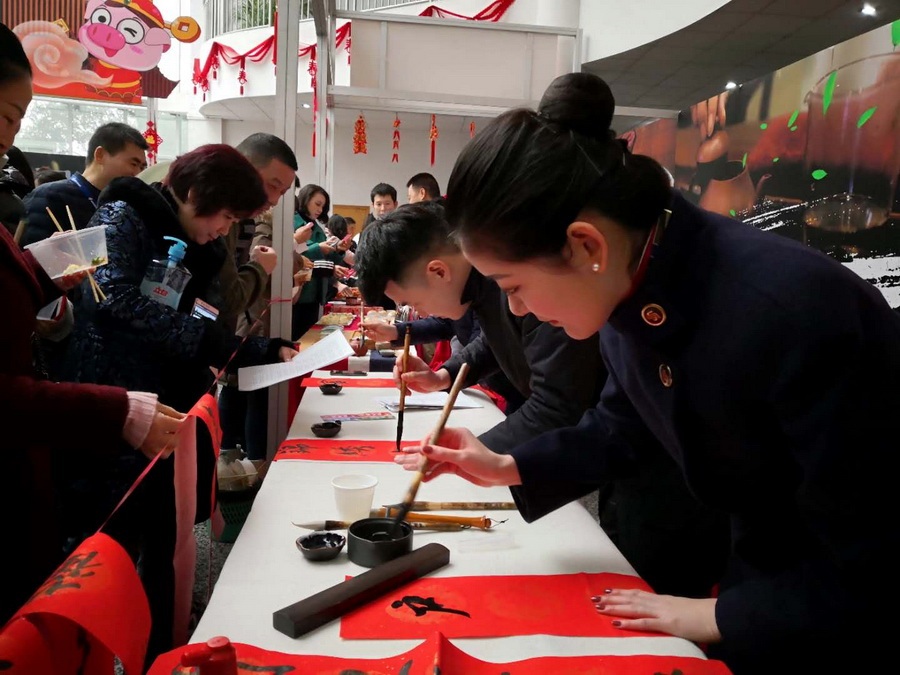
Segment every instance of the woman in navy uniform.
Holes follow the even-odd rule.
[[[670,189],[664,170],[650,158],[632,155],[595,122],[598,108],[612,113],[612,96],[603,80],[587,74],[569,74],[552,82],[537,112],[518,108],[495,118],[460,154],[449,181],[448,217],[458,231],[464,253],[483,274],[499,281],[515,314],[530,312],[581,339],[600,329],[600,347],[610,374],[600,402],[576,427],[548,432],[502,456],[489,452],[465,429],[446,429],[438,445],[415,449],[396,460],[412,470],[422,451],[430,462],[426,479],[452,472],[481,485],[508,485],[525,519],[531,521],[590,491],[593,483],[622,473],[655,438],[677,462],[691,491],[702,503],[730,514],[733,556],[716,598],[692,599],[610,588],[595,599],[600,619],[622,628],[664,632],[709,645],[709,656],[724,660],[734,672],[834,672],[837,665],[860,665],[869,652],[885,647],[888,628],[873,617],[897,605],[895,557],[900,530],[896,504],[898,453],[895,418],[900,410],[900,320],[875,288],[830,258],[795,242],[696,208]]]

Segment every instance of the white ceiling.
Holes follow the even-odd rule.
[[[637,48],[585,64],[583,69],[603,77],[612,88],[617,105],[679,111],[723,90],[728,80],[740,84],[774,71],[834,45],[900,18],[900,0],[868,0],[878,10],[875,18],[861,14],[862,0],[732,0],[721,8],[682,30]],[[640,124],[642,118],[619,118],[614,128],[623,130]]]
[[[678,111],[723,90],[728,81],[739,83],[757,78],[822,50],[900,18],[900,0],[869,0],[877,10],[875,18],[860,14],[861,0],[732,0],[721,8],[682,30],[637,48],[585,64],[583,69],[603,77],[611,86],[618,106]],[[212,118],[271,121],[275,96],[243,97],[207,103],[200,107],[203,114]],[[616,115],[612,126],[619,132],[653,121],[655,117]],[[363,111],[370,128],[390,128],[394,115],[391,111]],[[405,113],[401,117],[403,129],[427,129],[430,123],[429,114]],[[467,131],[471,118],[441,115],[441,129]],[[360,111],[353,109],[337,109],[337,124],[353,124]],[[312,109],[298,107],[298,122],[312,126]],[[298,102],[311,104],[311,94],[301,94]]]

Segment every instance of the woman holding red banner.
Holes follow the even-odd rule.
[[[4,432],[0,445],[7,478],[0,507],[7,515],[5,537],[10,555],[6,558],[8,581],[0,586],[0,624],[4,623],[28,598],[64,558],[62,542],[55,531],[58,518],[53,480],[59,461],[77,447],[113,462],[123,441],[150,458],[163,451],[172,452],[182,414],[158,402],[156,394],[131,392],[122,387],[57,383],[37,379],[33,365],[32,336],[37,310],[87,278],[85,273],[52,281],[28,251],[22,252],[5,228],[0,228],[0,313],[6,322],[0,337],[0,403]],[[13,143],[32,97],[30,64],[16,36],[4,25],[0,23],[0,164]]]
[[[215,391],[215,370],[291,360],[297,353],[290,342],[253,335],[241,340],[217,313],[224,300],[219,274],[228,254],[224,237],[238,220],[252,217],[269,203],[258,171],[239,151],[225,144],[210,144],[185,153],[173,161],[162,183],[147,184],[135,177],[116,179],[101,193],[91,226],[105,226],[109,261],[94,274],[106,298],[97,303],[90,294],[84,294],[77,308],[65,375],[74,380],[145,388],[158,394],[163,402],[190,411],[204,395]],[[178,534],[174,461],[159,461],[104,529],[133,552],[141,552],[141,575],[150,603],[153,622],[148,653],[150,659],[186,638],[173,623],[176,580],[172,559]],[[216,444],[203,425],[197,424],[196,523],[210,517]],[[109,492],[123,492],[143,470],[143,461],[124,454],[118,476],[112,476]],[[160,279],[154,275],[159,269],[174,270]]]

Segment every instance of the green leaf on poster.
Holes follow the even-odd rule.
[[[779,162],[780,158],[781,157],[774,157],[772,161],[774,163],[775,163]]]
[[[767,123],[764,122],[760,124],[760,129],[762,130],[766,130],[768,126]]]
[[[891,24],[892,39],[892,43],[895,48],[900,44],[900,18]]]
[[[736,215],[736,211],[733,209],[732,208],[729,212],[730,216],[735,217]]]
[[[748,155],[749,154],[745,152],[742,159],[742,167],[746,167]]]
[[[870,108],[862,113],[857,123],[857,127],[860,128],[873,116],[877,108],[877,106]]]
[[[832,102],[836,83],[837,71],[832,71],[828,77],[824,90],[823,99],[823,115],[827,115],[827,112]]]
[[[792,127],[796,121],[798,117],[800,112],[797,108],[792,114],[789,120],[787,125],[788,127]]]
[[[790,128],[791,131],[796,131],[798,128],[798,126],[796,125],[792,126]]]
[[[816,180],[821,180],[828,175],[827,171],[821,169],[817,169],[812,172],[812,177]]]

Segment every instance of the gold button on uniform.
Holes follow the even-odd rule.
[[[659,374],[660,380],[664,387],[668,388],[672,386],[673,382],[673,378],[671,368],[665,364],[661,364],[659,367]]]
[[[656,327],[661,326],[666,320],[666,312],[660,305],[653,303],[644,306],[641,311],[642,318],[649,326]]]

